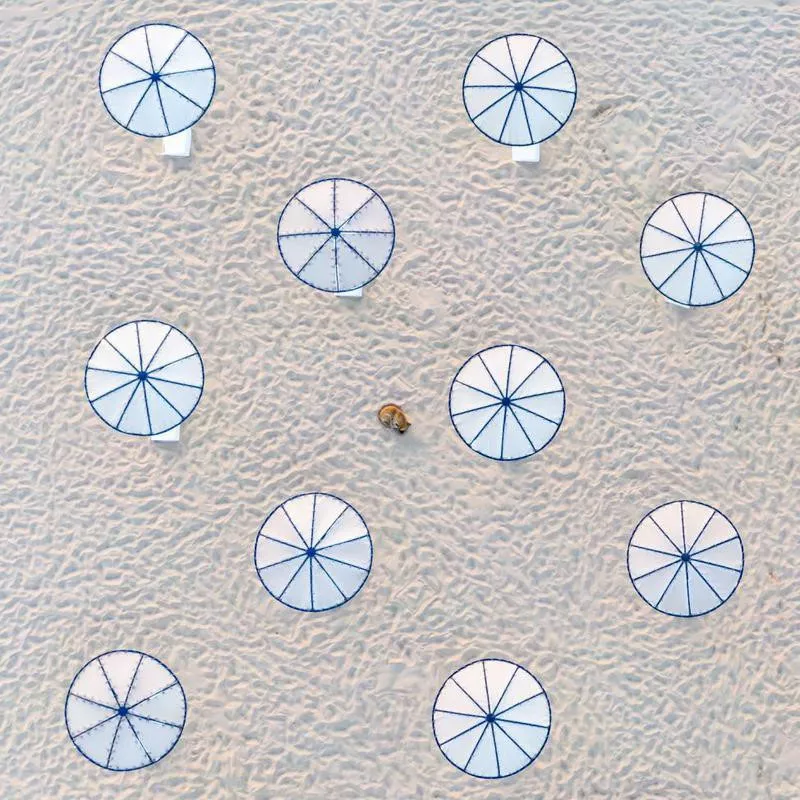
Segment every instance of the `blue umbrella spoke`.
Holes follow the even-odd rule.
[[[741,574],[742,570],[737,568],[693,557],[689,560],[698,562],[698,563],[716,567],[716,568],[723,569],[740,574]]]
[[[693,249],[686,258],[682,260],[674,270],[663,280],[661,282],[657,287],[660,290],[683,266],[694,254],[695,256]]]
[[[152,381],[148,376],[146,382],[161,398],[183,421],[186,418],[184,414],[179,411],[173,404],[158,388]]]
[[[151,80],[150,74],[143,68],[126,57],[121,55],[116,51],[112,49],[111,52],[117,57],[121,59],[137,69],[147,75],[147,80]]]
[[[732,217],[737,213],[737,209],[734,208],[719,224],[702,239],[700,243],[703,244],[720,228]]]
[[[167,58],[163,63],[159,69],[158,72],[163,75],[163,70],[171,59],[177,50],[183,43],[188,36],[188,32],[184,32],[183,36],[175,46]],[[213,65],[212,67],[203,68],[206,69],[213,69]],[[184,72],[195,71],[197,70],[187,70]],[[172,74],[178,74],[176,73],[169,73]]]
[[[536,371],[542,367],[547,363],[545,359],[542,359],[538,365],[532,370],[528,374],[517,386],[514,391],[509,394],[509,398],[513,400],[516,394],[521,388],[533,375]]]
[[[140,106],[144,99],[152,88],[153,84],[152,80],[150,84],[147,88],[142,95],[134,108],[125,125],[126,128],[130,126],[131,121],[138,110]]]
[[[324,219],[313,209],[302,200],[298,195],[294,199],[320,221],[329,231],[332,226]]]
[[[328,243],[333,237],[329,235],[326,239],[312,254],[309,258],[295,274],[299,277],[300,275],[310,263],[316,256]]]
[[[128,712],[131,712],[133,708],[137,707],[143,703],[164,692],[170,689],[179,684],[177,679],[170,684],[162,688],[142,699],[128,708]],[[135,716],[140,716],[142,715],[135,714]]]
[[[149,76],[144,78],[117,86],[113,87],[113,88],[102,91],[101,94],[105,95],[118,90],[118,89],[125,88],[141,83],[151,82],[152,79]]]
[[[341,229],[361,211],[373,198],[377,196],[374,190],[371,195],[353,212],[338,226]]]
[[[484,431],[497,415],[499,412],[499,410],[504,407],[501,405],[487,421],[483,426],[470,441],[469,443],[470,447],[476,440]]]
[[[306,548],[302,548],[296,545],[291,544],[282,540],[260,533],[258,535],[264,538],[287,546],[296,549],[302,553],[306,553]],[[267,568],[264,567],[260,569]]]
[[[125,720],[140,746],[151,764],[153,764],[154,760],[151,756],[141,740],[138,734],[129,719],[126,715]]]
[[[495,721],[497,728],[503,733],[505,737],[515,745],[523,755],[531,761],[533,760],[533,756],[530,755],[502,726],[499,721]]]
[[[166,115],[160,90],[159,84],[156,80],[155,84],[159,103],[166,130],[170,133],[170,127]]]
[[[105,368],[101,368],[90,366],[86,369],[100,372],[123,375],[135,375],[138,379],[138,371],[135,372],[131,371],[114,370]]]
[[[727,539],[723,541],[702,549],[690,554],[694,558],[698,555],[718,547],[729,542],[739,540],[740,537],[737,535]]]
[[[260,572],[302,557],[306,551],[302,550],[296,555],[274,562],[270,563],[258,568],[259,573]]]
[[[659,605],[663,600],[667,592],[671,586],[681,570],[683,566],[683,562],[681,562],[681,565],[676,569],[675,573],[670,580],[667,585],[660,597],[658,601],[655,605],[655,608],[658,609]]]
[[[126,695],[123,701],[123,705],[127,706],[128,698],[129,700],[131,690],[138,674],[141,665],[144,659],[144,655],[141,654],[127,690]]]
[[[499,760],[499,754],[495,732],[495,726],[493,722],[489,725],[491,732],[492,736],[493,746],[495,754],[497,770],[498,778],[501,772]]]
[[[574,90],[560,89],[542,86],[527,86],[526,84],[525,89],[528,90],[538,90],[552,92],[563,93],[573,95],[577,94]]]
[[[532,411],[526,408],[515,401],[512,401],[512,405],[516,408],[539,418],[552,424],[558,425],[558,422],[547,417],[537,412]]]
[[[662,233],[685,243],[690,245],[692,248],[695,242],[686,239],[656,225],[649,221],[646,225]]]
[[[552,70],[568,62],[566,58],[561,61],[537,73],[524,81],[522,85],[527,86],[530,82]]]
[[[147,372],[152,364],[164,343],[174,328],[169,325],[167,331],[157,347],[156,348],[148,362],[148,364],[144,367],[144,371]]]
[[[350,567],[357,569],[366,573],[368,573],[370,569],[358,565],[317,552],[317,558],[319,559],[324,558],[330,561]]]
[[[473,408],[464,411],[456,412],[452,414],[453,417],[457,417],[466,414],[473,413],[477,411],[484,410],[501,404],[499,400],[498,402],[491,403],[487,405]]]
[[[162,77],[162,81],[173,91],[195,106],[199,109],[204,111],[206,107],[203,106],[195,101],[179,90],[174,86]]]
[[[512,85],[516,82],[494,64],[490,62],[484,58],[479,53],[475,55],[479,60],[483,62],[489,66],[508,81]]]
[[[151,66],[151,70],[155,73],[155,68],[149,43],[148,28],[146,25],[144,28],[144,33],[147,51]]]
[[[459,712],[437,708],[435,709],[436,713],[453,715],[466,717],[479,719],[485,721],[485,714],[471,714],[464,712]]]
[[[278,596],[279,601],[289,588],[299,573],[303,568],[308,561],[309,561],[309,557],[307,556],[292,576],[287,584],[284,588],[282,592]]]
[[[717,512],[714,510],[697,535],[689,548],[687,552],[691,555],[694,547],[697,543],[702,535],[705,531],[712,520],[715,516]]]
[[[488,724],[485,724],[484,730],[483,730],[474,747],[470,755],[465,764],[464,769],[467,770],[472,759],[477,749],[486,733],[486,731],[489,726]]]
[[[515,92],[514,96],[511,102],[502,127],[500,132],[499,139],[502,140],[502,139],[515,103],[519,95]]]
[[[334,547],[338,547],[342,545],[368,538],[368,534],[363,534],[356,537],[340,542],[338,542],[332,545],[327,545],[324,547],[320,547],[316,544],[314,549],[318,552],[322,550],[330,549]]]
[[[379,270],[374,267],[365,257],[343,237],[337,237],[337,241],[341,240],[344,244],[358,256],[377,276],[379,274]]]
[[[307,548],[310,546],[296,525],[294,521],[288,513],[287,509],[285,508],[285,504],[282,503],[280,506],[288,520],[300,539]]]
[[[676,558],[675,560],[667,564],[661,566],[641,575],[637,576],[633,581],[638,581],[655,573],[668,568],[674,566],[680,562],[682,558]]]
[[[680,248],[673,250],[665,251],[657,253],[650,254],[642,257],[645,258],[652,258],[660,256],[673,254],[683,252],[687,250],[693,250],[693,246],[687,246],[689,247]]]
[[[108,757],[106,763],[106,768],[108,768],[110,764],[111,755],[112,755],[116,741],[123,718],[124,717],[120,717],[109,749]]]
[[[91,402],[93,404],[112,393],[131,385],[131,384],[139,381],[139,377],[135,377],[129,381],[118,386],[94,398]],[[119,373],[122,374],[129,374],[127,373]]]
[[[83,696],[79,695],[74,692],[70,692],[71,695],[81,700],[113,711],[116,713],[116,708],[113,707],[95,700],[92,700]]]
[[[137,385],[132,392],[127,402],[124,407],[115,427],[119,428],[124,417],[134,397],[139,389],[139,385],[142,385],[140,380],[138,385]]]
[[[525,82],[525,76],[530,65],[542,40],[541,37],[539,37],[527,61],[524,69],[519,77],[520,82]]]
[[[76,739],[90,732],[96,728],[106,723],[115,717],[118,713],[116,709],[109,709],[114,712],[106,718],[92,725],[88,728],[72,736],[73,739]],[[72,695],[76,697],[78,695]]]
[[[515,397],[512,399],[512,403],[517,404],[522,400],[529,399],[536,397],[540,397],[555,394],[563,394],[565,389],[561,389],[551,390],[544,392],[539,392],[519,397]]]
[[[345,505],[345,506],[342,510],[328,527],[323,534],[317,541],[315,545],[315,549],[320,549],[319,545],[323,541],[330,531],[334,526],[342,517],[346,512],[350,506]],[[312,537],[312,543],[313,541],[313,535]],[[358,538],[364,538],[363,536]]]
[[[675,553],[665,551],[636,544],[631,544],[629,547],[638,549],[656,553],[673,557],[675,557]]]
[[[690,229],[673,198],[670,201],[688,234],[691,240],[695,243],[696,238]],[[703,204],[704,207],[704,201]]]
[[[197,351],[186,355],[169,362],[158,367],[148,372],[148,377],[152,377],[153,373],[160,371],[168,367],[186,360],[194,357],[198,355]],[[152,364],[152,358],[151,361]]]
[[[523,89],[523,93],[527,95],[531,99],[538,105],[561,126],[565,124],[557,117],[544,105],[536,98],[526,89]]]
[[[494,714],[499,707],[507,692],[514,678],[520,669],[518,665],[514,665],[515,667],[514,672],[513,672],[494,707],[490,709],[491,713]]]
[[[325,567],[319,559],[316,559],[316,563],[322,570],[343,598],[343,601],[347,601],[348,597],[333,578]],[[312,596],[312,602],[313,600],[313,594]],[[313,575],[313,569],[312,572]]]
[[[499,715],[501,718],[508,713],[508,712],[529,701],[544,694],[544,690],[538,692],[531,696],[517,702],[505,709]]]
[[[131,366],[134,372],[138,374],[139,368],[132,363],[107,337],[105,340],[108,345],[122,358]]]
[[[479,722],[467,729],[446,740],[439,742],[440,746],[444,746],[466,734],[476,729],[482,725],[486,724],[485,718],[481,718],[480,722]]]
[[[689,588],[689,577],[688,566],[684,566],[685,576],[685,582],[687,599],[687,603],[688,615],[692,617],[691,600],[691,594]]]
[[[477,708],[481,710],[485,716],[486,711],[480,703],[468,692],[464,688],[455,678],[456,677],[451,677],[451,679],[460,690],[475,704]],[[488,697],[487,700],[488,703]]]
[[[538,452],[537,449],[531,440],[524,425],[521,422],[514,409],[513,405],[508,407],[517,422],[525,437],[532,449],[534,454]]]
[[[473,117],[472,116],[473,121],[477,120],[477,119],[488,111],[496,105],[501,102],[505,99],[510,95],[515,93],[515,91],[512,87],[508,92],[493,102]]]
[[[747,275],[749,271],[726,259],[715,253],[712,249],[715,245],[709,245],[709,254],[739,271]]]
[[[683,552],[666,532],[651,515],[650,518],[653,523],[672,545],[675,549],[678,554],[682,556]]]
[[[161,378],[148,375],[148,381],[152,380],[157,381],[164,383],[196,389],[201,389],[203,386]]]
[[[502,400],[502,393],[499,395],[495,395],[471,385],[466,383],[456,377],[455,382],[460,384],[475,391],[495,399],[499,402]]]
[[[514,82],[518,82],[519,80],[511,51],[509,37],[505,37],[505,40],[507,47],[510,62],[512,66],[512,70],[514,74]]]
[[[723,598],[719,594],[711,584],[699,570],[692,564],[692,567],[697,575],[698,575],[720,601],[720,603],[724,602]],[[689,563],[691,564],[691,560]],[[687,574],[688,576],[688,569]]]
[[[504,395],[503,390],[501,389],[493,375],[485,363],[484,359],[480,353],[477,353],[478,357],[481,363],[488,374],[494,385],[497,389],[500,397],[502,398]]]

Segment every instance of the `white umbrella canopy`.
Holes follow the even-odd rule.
[[[254,559],[257,573],[265,589],[282,604],[299,611],[320,612],[337,608],[352,599],[364,585],[371,569],[373,551],[371,538],[363,518],[352,506],[334,495],[316,492],[299,495],[282,502],[267,518],[256,537]]]
[[[451,385],[449,403],[451,421],[460,438],[473,450],[486,457],[502,461],[511,461],[526,458],[544,449],[555,436],[563,420],[565,409],[565,391],[557,372],[546,358],[526,347],[506,344],[490,347],[475,354],[460,368]]]
[[[740,535],[727,517],[714,508],[701,502],[682,500],[667,503],[648,513],[633,531],[628,548],[628,571],[635,590],[650,606],[667,615],[683,617],[702,616],[719,607],[732,596],[742,577],[744,565],[744,551]]]
[[[577,95],[576,77],[570,62],[559,48],[541,37],[527,34],[511,34],[491,40],[474,55],[468,66],[463,79],[463,100],[470,120],[486,136],[496,142],[515,147],[524,147],[539,143],[555,135],[567,122],[573,111]]]
[[[182,686],[172,671],[156,658],[135,650],[118,650],[105,653],[89,661],[76,675],[69,688],[65,704],[65,720],[69,736],[80,753],[92,763],[112,771],[130,771],[153,765],[173,749],[181,735],[186,720],[186,699]]]
[[[548,697],[542,686],[530,672],[517,664],[503,659],[483,659],[467,665],[456,671],[444,684],[435,698],[432,715],[434,736],[441,751],[449,762],[466,773],[479,778],[503,778],[515,774],[531,764],[541,752],[548,738],[551,725],[551,711]]]
[[[673,302],[687,307],[708,306],[722,302],[740,289],[749,275],[754,262],[755,244],[753,232],[745,216],[729,201],[708,192],[693,192],[675,196],[666,201],[653,212],[644,227],[640,244],[641,261],[647,278],[660,293]]]
[[[127,32],[114,43],[105,56],[99,72],[99,87],[102,100],[111,117],[125,129],[145,137],[161,138],[173,135],[191,127],[206,113],[214,94],[216,83],[215,67],[209,52],[200,40],[178,26],[167,24],[148,24],[139,26]]]
[[[278,222],[278,248],[284,263],[299,280],[317,289],[331,293],[348,292],[361,288],[375,279],[390,261],[395,241],[395,229],[392,214],[380,195],[364,183],[344,178],[328,178],[313,182],[297,192],[284,209]]]
[[[118,432],[136,436],[156,436],[176,427],[187,419],[197,406],[203,391],[204,369],[200,354],[189,338],[174,326],[155,320],[138,320],[120,325],[105,335],[90,355],[85,371],[85,391],[95,413],[108,425]]]

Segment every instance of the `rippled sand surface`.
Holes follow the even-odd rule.
[[[5,798],[263,798],[267,800],[520,800],[530,798],[790,798],[800,796],[797,479],[798,316],[796,307],[800,178],[797,159],[800,9],[781,0],[548,2],[390,0],[349,2],[6,0],[0,8],[0,231],[3,309],[0,324],[2,542],[0,605],[0,794]],[[67,738],[62,711],[69,681],[88,659],[111,648],[139,648],[165,661],[179,675],[190,701],[186,729],[176,749],[156,768],[111,774],[83,760]],[[218,67],[218,96],[197,129],[190,163],[167,163],[155,143],[128,135],[108,119],[97,92],[97,69],[107,47],[129,26],[157,19],[183,24],[208,44]],[[110,327],[146,315],[179,325],[202,350],[207,390],[176,448],[115,435],[92,414],[83,394],[83,367],[93,346]],[[504,783],[468,778],[443,761],[430,732],[431,704],[444,679],[465,662],[486,656],[507,657],[530,668],[549,692],[555,725],[536,764]],[[263,518],[282,498],[313,489],[341,494],[364,515],[375,543],[374,571],[352,603],[327,615],[304,615],[281,607],[262,589],[251,564],[254,538]],[[279,260],[274,232],[281,208],[300,186],[325,175],[352,176],[378,190],[394,212],[398,235],[394,259],[359,303],[323,296],[297,282]],[[459,86],[466,62],[484,41],[512,30],[543,34],[566,50],[578,74],[579,101],[568,127],[543,146],[541,165],[518,165],[468,124]],[[487,345],[511,341],[533,347],[555,363],[567,390],[567,418],[556,440],[534,460],[502,465],[474,456],[456,437],[447,414],[448,383],[465,358]],[[629,533],[648,509],[682,496],[716,505],[739,527],[746,551],[745,575],[735,596],[714,614],[693,620],[672,619],[647,608],[631,587],[625,561]],[[640,231],[651,210],[672,194],[696,189],[722,194],[744,210],[758,239],[755,269],[742,291],[719,307],[689,313],[665,303],[648,284],[637,257]],[[379,428],[374,412],[385,400],[403,403],[414,423],[404,439]]]

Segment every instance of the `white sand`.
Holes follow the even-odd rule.
[[[361,0],[353,2],[6,0],[0,8],[0,214],[2,411],[3,528],[0,651],[0,794],[4,798],[257,798],[273,800],[526,800],[530,798],[791,798],[800,794],[797,488],[797,282],[800,173],[797,161],[800,10],[791,0],[506,2],[501,0]],[[218,66],[218,96],[196,131],[191,164],[165,163],[155,143],[126,134],[108,119],[97,94],[97,68],[108,45],[132,24],[160,19],[182,23],[208,43]],[[188,724],[176,749],[156,767],[129,774],[109,774],[81,758],[66,736],[62,704],[71,678],[90,657],[119,646],[152,652],[178,673],[189,698]],[[177,324],[199,345],[207,370],[206,392],[175,450],[113,434],[93,415],[83,394],[83,367],[94,344],[112,325],[150,315]],[[503,656],[524,663],[547,687],[555,715],[551,739],[536,764],[505,783],[468,778],[443,761],[430,732],[431,703],[444,679],[463,663],[484,656]],[[262,518],[283,498],[315,488],[341,494],[362,511],[375,539],[374,571],[356,600],[327,616],[292,613],[269,598],[254,574],[251,549]],[[328,174],[363,179],[381,193],[395,214],[399,239],[391,265],[358,303],[335,300],[302,286],[279,261],[274,233],[282,205],[305,183]],[[541,165],[520,165],[469,125],[459,86],[468,57],[489,38],[512,30],[544,34],[568,52],[579,78],[579,101],[568,127],[543,147]],[[630,531],[649,508],[681,496],[710,502],[731,517],[745,540],[746,572],[736,595],[718,612],[696,620],[672,619],[647,608],[631,587],[624,560]],[[504,340],[530,345],[553,360],[568,390],[566,422],[544,454],[522,463],[497,465],[466,450],[446,414],[449,381],[466,356]],[[640,231],[650,212],[667,196],[696,188],[717,192],[741,207],[753,225],[758,246],[754,273],[737,296],[717,308],[687,312],[667,305],[646,281],[637,256]],[[374,411],[389,400],[405,404],[415,425],[404,439],[379,428]]]

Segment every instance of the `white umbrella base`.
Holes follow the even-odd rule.
[[[189,157],[191,153],[191,144],[192,138],[191,127],[176,134],[162,138],[163,148],[162,152],[164,156],[171,157]]]
[[[538,163],[540,160],[540,148],[539,143],[527,146],[511,146],[512,156],[512,160],[516,162],[534,162]]]
[[[362,287],[353,290],[347,291],[342,291],[336,293],[338,297],[351,298],[361,298],[363,295],[362,291]]]
[[[159,442],[178,442],[180,439],[180,425],[179,425],[163,433],[154,435],[150,437],[152,441]]]

